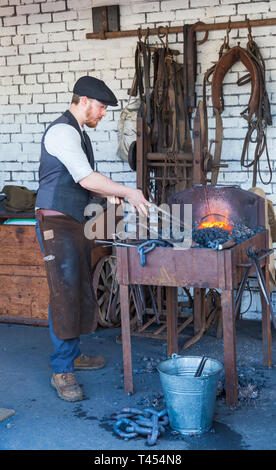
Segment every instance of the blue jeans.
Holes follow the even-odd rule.
[[[74,338],[66,340],[62,340],[56,336],[54,332],[51,318],[51,314],[50,305],[49,306],[49,327],[50,335],[54,348],[54,352],[50,356],[50,362],[54,373],[66,373],[74,371],[74,359],[80,356],[81,352],[79,346],[79,338]],[[44,253],[44,249],[43,245],[40,231],[38,221],[36,221],[36,235],[39,242],[42,253]]]

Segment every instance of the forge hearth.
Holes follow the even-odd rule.
[[[186,204],[192,204],[193,222],[198,225],[209,218],[213,217],[222,221],[227,221],[234,224],[239,223],[249,228],[254,229],[258,226],[265,227],[265,202],[263,198],[249,191],[246,191],[237,186],[209,185],[195,185],[191,188],[178,193],[170,197],[169,204],[179,204],[183,206]]]
[[[245,270],[253,274],[254,270],[247,255],[249,251],[259,252],[265,254],[258,259],[262,270],[267,288],[269,283],[268,256],[264,255],[269,252],[268,232],[265,228],[265,203],[264,199],[254,194],[236,187],[225,187],[217,186],[207,187],[208,195],[206,200],[206,187],[197,185],[189,189],[185,190],[170,198],[170,203],[178,203],[182,205],[184,215],[184,204],[192,204],[193,214],[193,222],[198,223],[206,218],[211,212],[225,216],[237,226],[241,223],[250,230],[249,236],[230,248],[219,251],[208,248],[193,247],[183,250],[159,247],[148,253],[145,266],[141,266],[139,254],[136,247],[117,247],[117,276],[120,287],[121,317],[125,384],[125,390],[128,394],[133,392],[130,334],[129,303],[129,285],[133,284],[161,286],[166,286],[167,316],[167,349],[168,355],[178,352],[178,343],[177,320],[178,313],[177,298],[177,287],[193,288],[194,298],[194,325],[200,326],[205,316],[205,301],[206,289],[212,288],[221,290],[221,295],[224,347],[224,360],[226,387],[226,401],[228,405],[237,403],[238,398],[236,366],[235,315],[234,290],[239,288],[242,282]],[[270,309],[261,290],[262,307],[263,357],[264,365],[271,366],[271,338]]]
[[[183,219],[183,211],[185,204],[192,204],[193,219],[192,232],[192,240],[201,247],[209,248],[214,247],[215,242],[223,244],[231,239],[235,244],[239,244],[265,230],[265,200],[248,191],[243,190],[237,186],[209,185],[211,186],[195,185],[192,188],[181,192],[175,195],[170,198],[170,204],[179,204],[183,208],[179,219]]]

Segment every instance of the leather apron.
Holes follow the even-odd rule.
[[[78,337],[81,334],[89,334],[95,330],[97,325],[98,307],[92,284],[91,251],[91,242],[84,236],[84,226],[85,222],[81,223],[69,216],[63,215],[53,215],[47,216],[38,210],[36,216],[39,221],[39,226],[45,253],[45,265],[50,295],[50,303],[52,323],[54,331],[57,337],[64,340]]]

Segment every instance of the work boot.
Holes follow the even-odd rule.
[[[83,394],[81,389],[75,378],[73,373],[63,373],[59,374],[53,374],[51,381],[51,385],[56,389],[58,394],[61,399],[72,402],[79,401],[83,400]]]
[[[94,356],[90,356],[85,354],[82,354],[74,360],[74,369],[77,370],[94,370],[103,368],[105,365],[105,361],[103,357],[98,355]]]

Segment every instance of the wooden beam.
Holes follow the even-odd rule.
[[[109,39],[113,38],[134,37],[138,36],[138,29],[134,30],[129,30],[114,32],[105,32],[104,36],[99,33],[87,33],[86,36],[87,39]],[[156,28],[139,29],[141,36],[155,35],[162,34],[168,32],[168,34],[179,33],[183,33],[183,26],[167,27],[160,26],[162,27]],[[217,23],[207,24],[203,23],[195,24],[194,29],[195,32],[208,31],[221,30],[225,30],[229,25],[228,21],[221,23]],[[267,18],[269,19],[255,20],[248,20],[251,27],[267,26],[276,25],[276,18]],[[236,21],[230,22],[230,28],[232,29],[247,28],[249,23],[245,20],[243,21]]]

